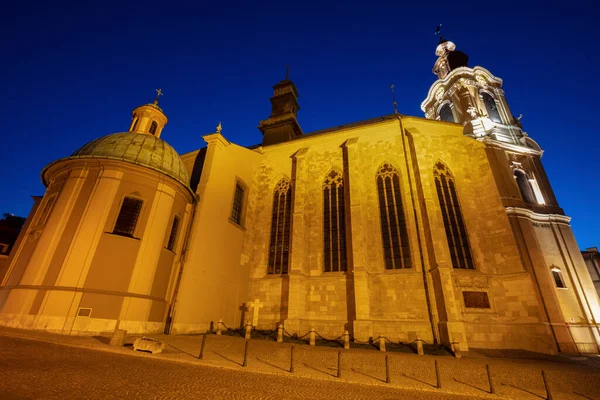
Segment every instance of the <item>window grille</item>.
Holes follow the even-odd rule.
[[[338,171],[331,171],[326,177],[323,187],[324,223],[324,272],[341,271],[347,271],[347,265],[345,227],[345,219],[343,177]]]
[[[402,200],[400,192],[400,183],[398,171],[390,164],[384,163],[379,167],[376,178],[379,202],[381,227],[385,266],[386,269],[394,269],[411,268],[411,260],[410,249]]]
[[[232,214],[231,219],[238,224],[241,225],[243,200],[244,196],[244,188],[240,184],[236,184],[233,204],[232,209]]]
[[[174,216],[174,217],[170,233],[168,242],[167,247],[168,250],[174,251],[174,249],[177,237],[180,220],[178,216]]]
[[[439,113],[440,119],[441,121],[452,122],[456,122],[451,108],[450,104],[446,103],[440,108]]]
[[[435,183],[444,224],[446,236],[450,252],[452,264],[454,268],[465,269],[474,269],[470,248],[462,214],[455,186],[454,179],[451,173],[443,163],[439,162],[435,164],[434,173]]]
[[[122,204],[113,232],[114,233],[119,235],[133,237],[133,236],[143,201],[139,199],[131,197],[125,197]]]
[[[276,186],[273,197],[273,201],[271,231],[268,264],[268,274],[288,274],[290,240],[292,193],[290,182],[285,179],[281,179]]]
[[[482,98],[488,114],[489,118],[494,122],[498,123],[502,123],[502,121],[496,102],[493,97],[489,94],[485,92],[482,93]]]

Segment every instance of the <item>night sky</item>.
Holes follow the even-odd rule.
[[[32,204],[31,196],[45,193],[38,174],[47,163],[66,156],[94,138],[129,129],[132,108],[155,99],[155,87],[164,89],[160,104],[170,120],[161,136],[182,154],[204,146],[203,135],[214,132],[220,120],[225,138],[242,146],[259,143],[262,137],[256,126],[269,115],[272,86],[284,78],[286,63],[300,94],[299,121],[304,133],[392,113],[390,85],[395,84],[400,114],[424,116],[419,107],[436,77],[431,71],[437,39],[433,34],[440,22],[444,35],[470,56],[470,66],[481,65],[503,80],[506,97],[514,115],[523,114],[523,129],[545,149],[543,162],[560,204],[570,217],[580,248],[600,245],[600,217],[597,157],[600,145],[597,108],[599,51],[596,9],[588,2],[569,1],[565,8],[545,2],[482,2],[466,3],[447,0],[439,3],[428,1],[351,4],[288,2],[150,2],[135,4],[97,2],[102,6],[21,1],[3,7],[0,28],[1,71],[0,113],[2,124],[2,143],[0,147],[0,211],[26,216]]]

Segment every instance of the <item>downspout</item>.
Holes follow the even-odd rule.
[[[196,193],[193,199],[191,216],[186,231],[180,259],[180,265],[169,307],[164,332],[166,334],[170,334],[173,318],[175,314],[175,308],[185,262],[186,263],[192,231],[194,225],[197,208],[199,201],[199,195]]]
[[[401,115],[396,112],[398,120],[402,139],[402,143],[406,166],[411,198],[417,233],[417,237],[422,274],[424,286],[428,314],[432,332],[433,339],[435,345],[439,341],[431,307],[431,301],[427,279],[427,272],[425,269],[425,264],[423,256],[423,245],[421,240],[419,223],[419,219],[417,214],[415,198],[410,170],[406,145],[406,134],[402,122]]]

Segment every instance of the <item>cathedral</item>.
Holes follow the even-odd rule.
[[[113,332],[187,334],[205,332],[221,319],[229,327],[251,324],[259,329],[273,329],[282,323],[288,332],[302,334],[313,328],[324,337],[337,338],[347,330],[360,341],[379,336],[405,342],[417,339],[461,348],[519,349],[545,353],[598,354],[600,343],[600,302],[570,226],[570,219],[560,207],[541,163],[543,151],[511,113],[500,79],[483,67],[468,67],[468,56],[440,36],[433,72],[437,77],[421,105],[425,117],[391,114],[305,134],[298,121],[298,89],[288,77],[274,86],[270,116],[258,123],[263,142],[247,148],[228,141],[219,124],[214,133],[204,136],[206,147],[180,156],[161,136],[169,120],[157,101],[134,108],[129,131],[104,136],[84,145],[71,155],[52,162],[40,172],[47,192],[36,201],[4,266],[0,268],[0,325],[72,335],[95,335]]]

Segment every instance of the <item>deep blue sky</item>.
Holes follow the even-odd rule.
[[[435,77],[430,70],[435,60],[435,26],[442,22],[444,34],[470,56],[470,66],[481,65],[503,79],[508,101],[514,115],[524,114],[523,127],[546,151],[543,161],[559,202],[570,217],[581,248],[599,245],[600,214],[597,156],[600,143],[597,106],[599,57],[597,23],[598,10],[589,3],[571,1],[560,6],[544,2],[461,2],[444,0],[437,5],[434,1],[359,3],[254,2],[167,2],[76,4],[19,1],[3,9],[0,23],[2,143],[0,147],[0,211],[26,216],[32,203],[29,196],[45,193],[38,174],[47,163],[68,155],[93,138],[128,129],[133,107],[153,100],[155,87],[164,89],[161,104],[170,120],[162,135],[181,154],[204,146],[201,136],[213,132],[217,123],[222,120],[224,137],[241,145],[260,143],[261,135],[255,126],[269,115],[272,85],[284,78],[287,63],[300,93],[300,125],[307,132],[392,113],[389,85],[396,85],[400,113],[421,116],[420,105]]]

